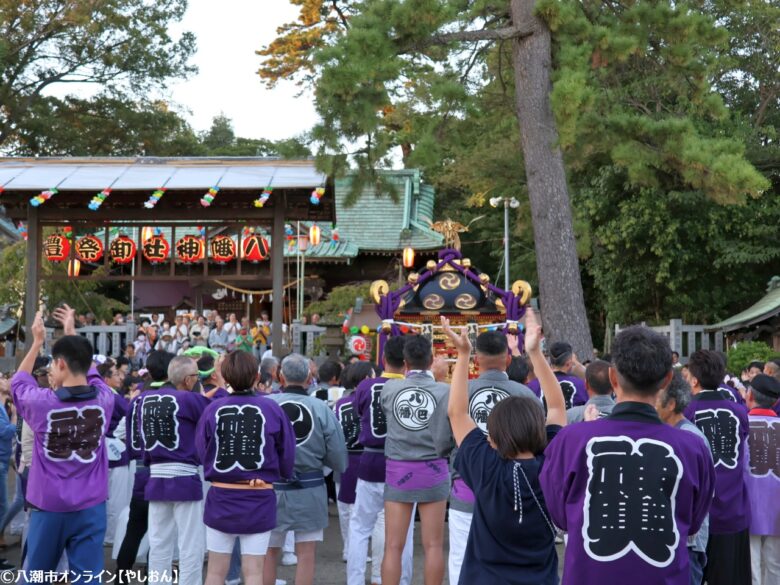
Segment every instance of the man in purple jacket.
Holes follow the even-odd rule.
[[[707,546],[707,565],[705,569],[705,579],[709,585],[749,585],[751,581],[751,571],[749,529],[751,522],[751,511],[747,486],[749,458],[747,447],[749,428],[747,408],[735,402],[729,392],[719,387],[725,375],[724,362],[717,352],[701,349],[690,356],[688,365],[689,379],[694,396],[685,413],[686,417],[702,431],[710,443],[716,472],[715,492],[710,513],[710,536]]]
[[[63,552],[67,552],[71,582],[90,574],[98,580],[103,568],[103,543],[106,527],[106,504],[108,485],[108,463],[105,438],[114,405],[114,396],[95,369],[91,368],[93,349],[88,340],[75,334],[74,311],[65,305],[53,314],[63,325],[65,335],[52,345],[50,375],[53,389],[39,387],[32,375],[35,360],[45,342],[45,329],[40,311],[36,314],[32,328],[33,343],[12,381],[12,395],[19,413],[34,432],[34,448],[26,495],[27,502],[32,509],[27,542],[27,571],[54,571]]]
[[[195,434],[198,422],[209,401],[205,396],[192,391],[199,379],[197,364],[193,359],[185,356],[177,356],[170,361],[167,377],[174,388],[163,387],[143,395],[141,410],[141,431],[145,465],[149,465],[150,475],[144,494],[149,502],[149,572],[155,571],[160,582],[171,582],[175,535],[178,530],[179,564],[179,584],[184,585],[201,585],[203,559],[205,551],[205,528],[203,524],[203,487],[201,478],[200,459],[196,451]]]
[[[712,458],[703,440],[691,439],[690,433],[663,424],[654,408],[658,392],[669,384],[672,374],[671,350],[665,337],[643,327],[629,327],[616,337],[613,347],[613,366],[610,370],[610,380],[617,396],[617,403],[609,416],[595,421],[565,427],[548,445],[539,481],[553,522],[569,534],[564,567],[564,584],[593,585],[630,582],[634,585],[690,585],[690,571],[686,537],[697,532],[710,507],[715,476]]]
[[[567,410],[575,406],[584,405],[589,399],[584,380],[570,374],[575,364],[575,358],[572,346],[564,341],[551,344],[549,351],[550,363],[563,392]],[[538,380],[533,380],[527,385],[536,395],[544,400]]]

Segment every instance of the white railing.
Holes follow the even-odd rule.
[[[669,325],[649,327],[653,330],[666,336],[669,340],[672,350],[678,352],[681,363],[686,364],[691,354],[700,349],[713,349],[717,351],[723,351],[723,333],[719,331],[706,331],[707,325],[698,325],[684,324],[681,319],[671,319]],[[625,328],[615,324],[615,335]]]
[[[125,347],[136,339],[137,327],[133,322],[125,325],[111,326],[89,326],[78,328],[75,332],[85,337],[91,342],[96,353],[102,355],[115,358],[123,355]]]

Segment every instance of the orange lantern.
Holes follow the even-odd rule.
[[[218,235],[211,239],[209,247],[210,247],[210,255],[218,264],[225,264],[235,259],[236,255],[236,245],[234,241],[231,237],[224,235]]]
[[[205,254],[204,243],[202,239],[192,235],[186,235],[176,242],[176,254],[179,260],[185,263],[194,263],[203,259]]]
[[[44,252],[47,259],[52,262],[63,262],[69,257],[70,249],[70,241],[65,235],[57,233],[47,237],[44,243]]]
[[[161,235],[155,235],[144,242],[142,249],[144,258],[152,264],[162,263],[168,259],[170,252],[170,246],[166,239]]]
[[[403,251],[403,266],[406,268],[411,268],[414,266],[415,256],[415,250],[411,247],[406,247]]]
[[[309,234],[309,240],[312,246],[316,246],[320,244],[321,240],[321,229],[315,223],[310,227]]]
[[[242,258],[253,263],[258,263],[268,258],[269,249],[267,240],[264,238],[256,234],[250,234],[243,239],[242,244]]]
[[[116,264],[130,264],[133,260],[136,254],[137,249],[134,241],[126,235],[120,235],[112,241],[109,247],[109,256],[111,261]]]
[[[75,252],[76,258],[82,262],[91,263],[98,263],[103,256],[103,244],[100,239],[92,235],[87,235],[78,240],[75,244]]]
[[[79,277],[81,262],[77,259],[73,259],[68,262],[67,273],[69,277]]]

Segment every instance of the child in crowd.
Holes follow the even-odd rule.
[[[539,474],[545,462],[543,450],[566,423],[565,400],[558,381],[544,358],[540,348],[541,329],[530,307],[526,315],[525,347],[547,400],[547,420],[537,397],[524,395],[508,396],[494,406],[486,421],[487,438],[470,413],[468,394],[468,370],[471,348],[466,330],[456,336],[446,318],[441,318],[445,333],[458,351],[448,404],[448,414],[454,438],[459,448],[454,467],[474,494],[474,511],[458,584],[491,583],[537,585],[556,585],[558,581],[554,526],[546,507],[539,482]]]

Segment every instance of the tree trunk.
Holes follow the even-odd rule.
[[[581,360],[591,358],[593,348],[585,306],[575,242],[572,214],[562,154],[558,144],[559,139],[550,101],[551,35],[545,23],[534,15],[535,0],[511,0],[510,5],[512,20],[516,26],[525,23],[534,23],[534,31],[532,35],[514,40],[513,55],[517,111],[532,217],[544,332],[548,342],[568,340]]]

